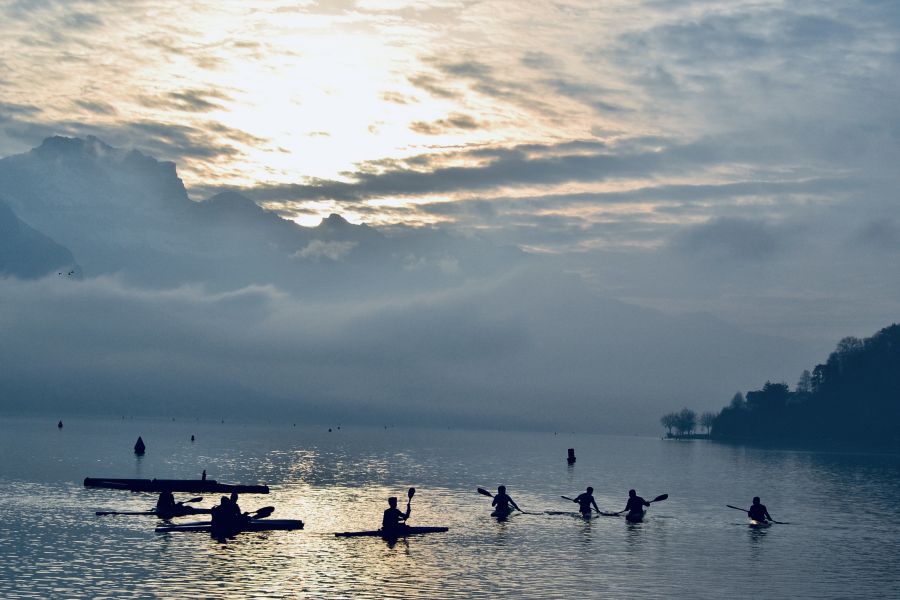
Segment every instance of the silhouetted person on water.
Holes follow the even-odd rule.
[[[495,508],[495,513],[499,516],[505,516],[512,512],[512,510],[521,510],[506,492],[506,487],[502,485],[498,487],[497,494],[493,497],[492,504]]]
[[[238,502],[238,492],[232,492],[230,496],[230,511],[232,516],[238,517],[242,514]]]
[[[159,496],[156,505],[156,512],[161,515],[172,514],[176,507],[175,497],[171,491],[162,491]]]
[[[241,524],[247,517],[243,515],[237,502],[239,494],[232,492],[231,497],[221,496],[219,505],[212,507],[211,512],[211,526],[215,529],[227,529],[234,528]]]
[[[407,527],[406,522],[409,518],[411,513],[411,507],[408,501],[405,513],[397,508],[398,501],[397,497],[388,497],[389,508],[384,510],[382,522],[382,530],[387,531],[395,531]]]
[[[636,495],[636,491],[632,489],[628,491],[629,497],[624,511],[628,511],[628,516],[636,517],[644,514],[644,507],[649,507],[650,503],[641,497]]]
[[[587,487],[586,492],[579,495],[572,502],[578,503],[580,507],[579,510],[583,516],[591,516],[591,506],[599,513],[600,511],[593,496],[593,487]]]
[[[775,521],[769,514],[765,505],[762,505],[759,497],[754,497],[752,501],[751,507],[748,512],[749,519],[764,523],[768,521]]]

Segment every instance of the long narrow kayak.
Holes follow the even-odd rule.
[[[158,516],[159,518],[166,519],[182,516],[202,514],[211,514],[211,509],[198,508],[185,506],[172,511],[160,512],[155,510],[141,511],[96,511],[96,516],[116,515],[137,516],[141,515]]]
[[[766,528],[771,526],[773,522],[767,521],[761,521],[750,519],[748,525],[752,528]]]
[[[228,530],[228,533],[236,533],[246,531],[291,530],[298,530],[303,529],[304,525],[301,520],[283,519],[252,519],[245,523],[243,523],[233,529]],[[212,532],[211,521],[199,521],[180,524],[158,526],[155,530],[158,533],[181,532]]]
[[[412,526],[394,531],[375,530],[371,531],[364,531],[335,533],[335,537],[378,537],[391,538],[404,537],[412,535],[447,532],[450,528],[435,526]]]
[[[84,487],[95,487],[142,492],[152,492],[157,493],[165,491],[193,493],[215,492],[220,493],[226,493],[235,492],[245,494],[253,493],[262,494],[269,494],[269,488],[264,485],[241,485],[220,483],[215,480],[145,479],[110,478],[85,478]]]

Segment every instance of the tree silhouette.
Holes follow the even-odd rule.
[[[675,426],[681,436],[682,435],[689,434],[693,432],[696,426],[696,412],[685,407],[678,413],[677,413]]]
[[[761,390],[747,391],[746,399],[738,392],[729,405],[721,410],[712,423],[712,436],[717,439],[784,441],[789,442],[805,441],[819,445],[826,444],[888,446],[894,450],[900,449],[900,435],[897,430],[900,414],[900,325],[894,324],[865,339],[844,337],[824,363],[803,371],[793,393],[786,383],[766,382]]]
[[[717,416],[716,413],[711,412],[707,411],[702,413],[699,420],[701,426],[705,429],[708,435],[715,422]]]
[[[672,430],[677,424],[677,417],[676,413],[667,413],[661,417],[660,422],[667,431],[667,435],[672,436]]]

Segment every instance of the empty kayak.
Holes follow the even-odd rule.
[[[193,493],[203,493],[207,492],[226,493],[235,492],[245,494],[253,493],[260,494],[269,494],[269,488],[264,485],[240,485],[220,483],[214,480],[144,479],[104,478],[85,478],[84,487],[95,487],[142,492],[152,492],[157,493],[165,491]]]
[[[228,534],[246,531],[287,530],[298,530],[303,529],[304,524],[301,520],[283,519],[252,519],[227,530]],[[212,526],[210,521],[200,521],[180,524],[166,525],[156,527],[155,531],[158,533],[179,532],[213,532]]]
[[[376,530],[372,531],[347,532],[335,533],[335,537],[378,537],[391,538],[404,537],[412,535],[447,532],[449,527],[425,526],[418,527],[414,526],[410,526],[405,528],[393,531]]]

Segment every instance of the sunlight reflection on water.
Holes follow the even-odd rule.
[[[69,421],[64,431],[49,430],[42,421],[1,420],[3,469],[0,473],[0,572],[9,598],[84,597],[181,597],[477,598],[501,594],[527,599],[577,595],[612,597],[892,597],[900,592],[896,562],[900,555],[900,523],[892,508],[900,488],[900,460],[894,456],[776,451],[700,443],[676,443],[647,438],[506,433],[345,429],[339,433],[287,427],[155,422]],[[269,482],[271,495],[240,497],[244,510],[275,505],[274,517],[304,519],[306,530],[248,533],[220,542],[204,534],[155,534],[153,517],[94,517],[94,510],[143,510],[154,504],[152,495],[82,488],[83,476],[197,477],[203,469],[220,482]],[[502,523],[488,517],[491,501],[475,493],[475,486],[493,487],[507,483],[511,494],[525,511],[572,511],[573,505],[559,499],[593,485],[602,510],[619,510],[630,486],[649,498],[667,491],[671,499],[652,505],[645,523],[630,525],[618,518],[583,519],[573,514],[517,515]],[[448,533],[415,537],[390,544],[379,538],[334,538],[333,532],[376,529],[388,495],[403,496],[410,485],[418,489],[413,501],[413,524],[450,526]],[[725,503],[745,504],[758,493],[776,517],[793,524],[751,531],[740,513],[724,508]],[[148,445],[148,455],[137,461],[129,450],[140,431]],[[565,448],[578,447],[579,462],[571,469],[565,465]],[[839,518],[850,506],[860,508],[849,518]],[[203,507],[215,502],[215,495],[204,498]]]

